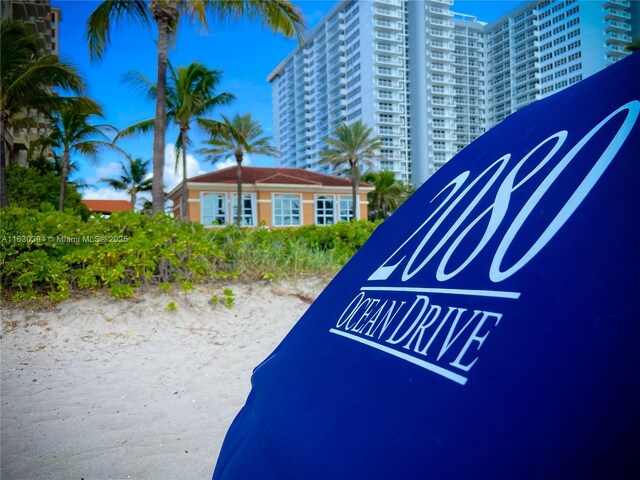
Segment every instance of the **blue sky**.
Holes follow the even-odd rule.
[[[220,91],[230,91],[238,98],[232,105],[213,113],[214,118],[220,114],[249,113],[262,124],[267,133],[271,134],[272,121],[270,85],[265,78],[297,44],[296,40],[286,39],[269,31],[254,23],[243,22],[224,26],[210,25],[207,33],[186,23],[181,26],[176,44],[170,51],[169,58],[174,65],[186,65],[197,59],[208,67],[223,70],[223,78]],[[84,0],[52,0],[52,5],[62,8],[62,20],[59,34],[61,55],[78,67],[88,85],[87,94],[99,102],[104,110],[105,122],[121,128],[154,115],[154,103],[143,97],[121,79],[127,71],[136,70],[155,80],[156,66],[155,30],[133,23],[125,23],[113,28],[111,41],[101,63],[91,63],[84,34],[87,18],[100,2]],[[89,186],[84,192],[84,198],[127,198],[126,193],[113,191],[96,181],[103,177],[115,177],[119,172],[119,162],[123,159],[116,154],[105,153],[97,164],[91,165],[81,158],[76,159],[79,169],[74,178],[83,179]],[[468,0],[455,2],[454,10],[478,16],[479,20],[490,21],[522,2],[516,1],[493,1]],[[311,29],[333,5],[334,1],[295,1],[302,9],[308,25]],[[132,155],[148,159],[152,158],[152,134],[121,142],[122,147]],[[167,132],[167,165],[165,169],[165,183],[169,191],[179,180],[173,169],[172,145],[177,135],[176,128],[170,127]],[[189,160],[189,176],[213,170],[213,166],[192,150]],[[263,157],[249,158],[249,164],[271,166],[276,165],[274,159]],[[199,148],[202,136],[193,128],[194,150]]]

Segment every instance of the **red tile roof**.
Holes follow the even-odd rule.
[[[129,201],[123,200],[93,200],[83,199],[82,202],[84,204],[88,207],[90,211],[95,212],[108,214],[109,213],[124,211],[130,211],[133,209]]]
[[[351,186],[351,179],[319,173],[311,170],[292,168],[254,167],[247,166],[242,168],[242,178],[243,184],[282,184],[305,185],[332,186]],[[237,183],[236,170],[236,166],[231,167],[197,176],[187,179],[191,183]],[[359,184],[363,186],[369,186],[369,184],[363,183]]]

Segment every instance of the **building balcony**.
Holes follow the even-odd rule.
[[[340,77],[344,77],[346,75],[346,71],[347,71],[345,67],[338,63],[335,68],[332,69],[329,73],[329,78],[335,78],[336,76]]]
[[[433,50],[438,50],[451,51],[455,50],[452,42],[445,42],[433,40],[430,43],[430,45]]]
[[[449,31],[447,31],[430,29],[426,31],[428,35],[434,38],[445,39],[453,39],[453,33]]]
[[[465,29],[459,29],[461,30],[456,30],[454,33],[455,37],[460,38],[466,39],[468,38],[472,38],[471,34],[472,33]]]
[[[387,65],[402,66],[403,63],[401,59],[392,57],[387,59],[385,59],[380,56],[376,56],[374,59],[375,64]]]
[[[386,131],[388,130],[381,130],[379,126],[378,129],[378,134],[379,136],[398,137],[402,137],[405,135],[396,130]]]
[[[453,12],[452,12],[447,8],[443,8],[430,6],[428,10],[428,12],[432,15],[436,16],[449,17],[447,18],[453,17]]]
[[[631,18],[631,14],[624,10],[617,9],[611,8],[606,8],[605,11],[605,19],[610,20],[628,20]]]
[[[456,93],[454,90],[450,88],[446,88],[442,86],[433,86],[431,90],[432,93],[436,95],[455,95]]]
[[[437,145],[435,144],[430,148],[435,152],[455,153],[456,151],[455,147],[451,145]]]
[[[609,20],[605,22],[605,32],[615,32],[613,31],[621,32],[627,32],[631,31],[631,27],[629,24],[620,22],[613,20]]]
[[[380,105],[376,105],[375,110],[380,113],[404,113],[404,110],[398,107],[400,106],[397,105],[392,106],[394,107],[381,107]]]
[[[455,116],[453,112],[448,110],[449,109],[444,109],[444,111],[441,111],[430,109],[430,114],[433,118],[444,119],[449,118],[454,120]]]
[[[452,28],[455,26],[453,21],[448,20],[444,20],[440,18],[430,18],[429,23],[437,27]]]
[[[436,64],[431,64],[431,70],[435,72],[446,72],[450,73],[454,71],[455,70],[447,65],[445,65],[434,63]]]
[[[377,7],[373,9],[374,17],[387,18],[401,19],[402,17],[401,12],[397,10],[392,10],[384,8],[379,8]]]
[[[378,81],[376,86],[386,89],[396,89],[394,90],[402,89],[403,87],[400,83],[396,82],[390,82]]]
[[[378,68],[376,72],[377,76],[381,77],[390,78],[399,78],[397,79],[403,78],[402,74],[398,71],[394,69],[388,69]]]
[[[622,58],[630,54],[630,52],[624,47],[620,45],[610,45],[608,50],[607,51],[607,56],[611,57]]]
[[[483,101],[475,99],[476,98],[464,98],[456,97],[455,100],[455,105],[466,106],[482,106],[484,105]]]
[[[381,148],[385,149],[394,148],[401,148],[400,142],[396,141],[395,142],[387,143],[383,143]],[[389,159],[394,158],[400,158],[396,155],[397,156],[388,156],[388,155],[385,157]]]
[[[375,34],[375,38],[393,42],[403,42],[402,35],[401,35],[397,33],[381,32],[376,32]]]
[[[375,20],[374,25],[376,27],[382,29],[389,30],[393,31],[402,30],[402,26],[397,22],[393,22],[385,20]]]
[[[433,133],[431,137],[435,140],[448,141],[453,141],[457,139],[452,135]]]
[[[385,44],[376,44],[375,49],[376,52],[380,52],[384,54],[398,54],[402,53],[402,51],[397,45],[395,48],[389,45]]]
[[[457,68],[455,68],[452,73],[455,76],[469,77],[470,75],[469,71],[465,69]]]
[[[611,44],[625,45],[633,40],[632,39],[631,35],[614,32],[609,32],[605,34],[605,39],[606,43]]]
[[[330,94],[334,94],[343,87],[340,81],[337,81],[335,82],[329,86],[328,91]]]
[[[450,54],[446,53],[438,52],[431,52],[431,58],[434,60],[445,62],[454,62],[455,60],[454,56]]]
[[[452,78],[448,75],[432,75],[431,80],[432,84],[440,84],[449,85],[453,83],[454,83]]]
[[[631,4],[632,3],[628,0],[607,0],[605,3],[605,7],[614,6],[619,6],[629,8]]]
[[[374,98],[381,101],[386,102],[393,102],[398,103],[403,101],[398,95],[392,94],[391,97],[377,93],[378,94],[374,94]]]
[[[435,97],[430,97],[429,100],[430,104],[437,107],[451,107],[455,106],[455,102],[453,100],[449,99],[442,99]]]
[[[431,121],[432,127],[437,129],[452,130],[456,129],[456,125],[453,121],[449,120],[435,119],[433,119],[429,121]]]
[[[379,119],[378,117],[378,123],[383,124],[394,125],[398,125],[402,124],[401,120],[397,118],[384,118],[380,117]]]

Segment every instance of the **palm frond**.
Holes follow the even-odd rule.
[[[85,87],[77,70],[72,66],[52,55],[47,55],[30,62],[24,63],[21,71],[14,71],[15,75],[11,77],[4,77],[2,84],[2,97],[3,109],[7,103],[13,103],[22,106],[29,106],[32,99],[41,97],[51,98],[50,88],[57,87],[67,89],[79,93]]]
[[[144,134],[153,131],[154,127],[155,119],[148,119],[136,123],[120,130],[114,138],[113,141],[115,142],[118,140],[136,135]]]
[[[105,183],[116,190],[126,190],[129,186],[121,180],[104,178],[102,178],[97,181],[100,183]]]
[[[155,100],[157,93],[157,88],[155,83],[150,79],[140,72],[131,70],[126,72],[122,77],[123,82],[130,84],[136,91],[150,100]]]
[[[145,0],[104,0],[90,16],[88,20],[85,32],[85,36],[88,42],[91,61],[101,61],[106,46],[110,43],[111,37],[111,23],[119,23],[127,19],[139,22],[147,26],[150,26],[150,14]]]
[[[220,24],[226,24],[230,22],[235,22],[243,18],[261,23],[265,27],[277,33],[281,33],[288,38],[297,37],[300,43],[302,43],[306,25],[301,9],[287,0],[272,0],[268,1],[258,0],[228,0],[226,1],[209,1],[210,10],[216,22]]]

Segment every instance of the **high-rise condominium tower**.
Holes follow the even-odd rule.
[[[462,148],[511,113],[535,101],[591,75],[628,54],[626,47],[640,31],[640,1],[619,0],[599,1],[579,1],[575,0],[526,2],[490,23],[481,22],[476,17],[455,13],[452,0],[363,0],[338,2],[309,34],[305,42],[284,59],[271,74],[275,140],[280,151],[282,165],[328,171],[329,167],[320,163],[319,153],[326,145],[325,140],[339,123],[360,120],[372,127],[382,140],[381,156],[376,168],[391,170],[402,180],[420,184]]]

